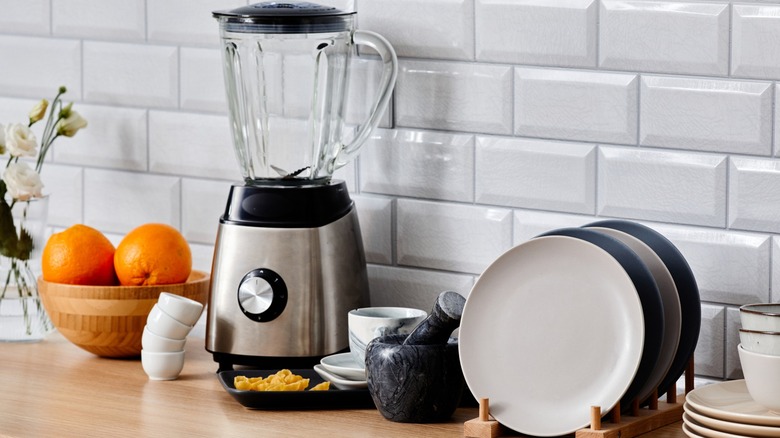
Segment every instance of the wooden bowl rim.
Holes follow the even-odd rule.
[[[61,283],[55,283],[44,280],[42,276],[38,276],[39,292],[44,294],[50,289],[57,290],[62,292],[75,291],[81,291],[87,294],[94,294],[96,297],[102,294],[108,294],[113,292],[122,291],[126,292],[131,291],[138,295],[157,295],[161,292],[172,289],[174,291],[183,289],[190,290],[193,286],[198,287],[210,281],[210,274],[204,271],[196,270],[192,270],[187,281],[182,283],[134,286],[106,286],[80,285]]]

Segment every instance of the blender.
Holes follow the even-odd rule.
[[[356,12],[312,3],[265,2],[212,13],[219,23],[224,76],[233,144],[244,182],[231,185],[224,214],[220,217],[212,268],[206,332],[206,347],[222,370],[237,364],[272,368],[310,366],[322,357],[348,349],[347,311],[369,305],[368,280],[358,217],[344,181],[332,179],[333,172],[350,162],[378,123],[390,99],[397,72],[396,54],[388,42],[376,33],[356,29]],[[382,73],[376,97],[366,120],[357,126],[348,142],[344,120],[351,59],[357,45],[364,45],[375,50],[382,62]]]

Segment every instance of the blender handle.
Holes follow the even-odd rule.
[[[356,29],[353,33],[353,43],[365,45],[377,51],[383,63],[383,69],[378,96],[374,106],[365,122],[359,126],[359,130],[349,144],[342,146],[341,151],[336,158],[335,170],[347,164],[365,141],[373,129],[379,124],[380,118],[386,108],[391,96],[397,75],[397,67],[398,63],[395,51],[386,39],[377,33]]]

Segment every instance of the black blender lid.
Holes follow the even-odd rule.
[[[263,2],[237,8],[232,10],[214,11],[212,16],[219,21],[224,30],[232,32],[259,33],[317,33],[346,31],[351,29],[354,12],[346,12],[336,8],[309,2],[275,2]]]

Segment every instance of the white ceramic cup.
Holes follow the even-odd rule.
[[[742,329],[755,331],[780,332],[780,304],[774,304],[763,303],[759,304],[751,304],[740,306],[740,317]]]
[[[156,334],[145,327],[143,331],[142,340],[142,349],[151,352],[179,352],[184,350],[186,339],[173,339],[161,336]]]
[[[775,356],[780,356],[780,332],[769,332],[755,331],[740,329],[739,334],[741,344],[744,349],[751,352]]]
[[[748,351],[740,343],[738,350],[740,360],[748,392],[755,402],[776,413],[780,414],[780,356],[774,356],[761,354]]]
[[[192,328],[192,326],[186,325],[177,320],[165,312],[155,303],[147,318],[147,323],[146,328],[158,336],[179,340],[185,339]]]
[[[166,292],[162,292],[159,296],[157,304],[163,311],[185,325],[193,326],[198,320],[202,312],[204,306],[200,302],[178,295]]]
[[[141,359],[144,372],[148,375],[150,380],[174,380],[179,376],[183,368],[185,353],[184,351],[174,352],[153,352],[142,349],[141,354]]]
[[[351,310],[348,314],[348,326],[350,351],[356,361],[360,366],[365,367],[365,351],[369,342],[377,337],[396,334],[408,334],[422,321],[427,317],[427,312],[418,309],[395,307],[368,307]]]

